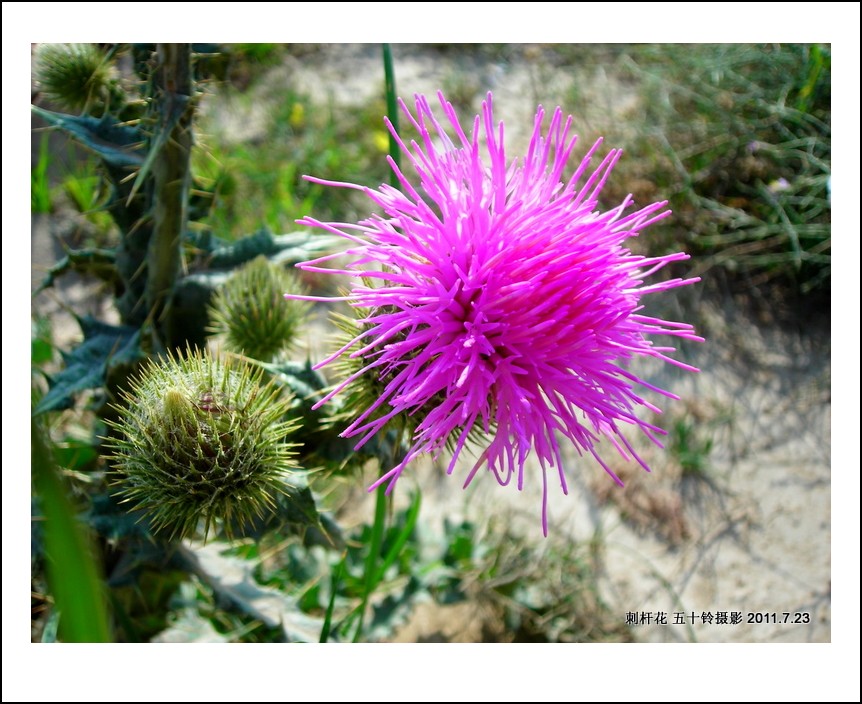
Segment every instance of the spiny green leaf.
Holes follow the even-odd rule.
[[[143,134],[134,128],[123,125],[107,115],[99,119],[88,116],[72,116],[46,110],[37,106],[31,106],[32,111],[50,124],[61,129],[78,142],[100,156],[106,164],[117,167],[139,168],[144,160],[141,154],[134,151],[135,146],[143,142]]]
[[[213,250],[209,262],[211,268],[232,268],[251,260],[261,255],[268,256],[276,251],[273,235],[265,228],[253,234],[246,236],[236,242]]]
[[[260,585],[252,576],[253,564],[243,559],[223,555],[223,546],[212,544],[205,546],[194,546],[183,544],[178,548],[191,570],[213,588],[220,598],[228,600],[248,615],[262,622],[269,628],[281,627],[287,640],[294,642],[318,642],[323,620],[304,614],[299,608],[295,599],[290,598],[280,591]]]
[[[302,363],[289,360],[270,364],[259,363],[272,377],[276,383],[289,389],[292,394],[291,408],[293,413],[302,419],[302,437],[303,445],[300,455],[305,458],[313,457],[315,461],[320,461],[334,470],[342,468],[347,461],[356,455],[353,449],[356,441],[340,437],[338,433],[341,427],[331,422],[331,417],[336,401],[329,402],[322,408],[316,410],[312,407],[325,393],[328,383],[321,373],[313,369],[309,359]],[[373,438],[370,443],[374,448],[378,448],[377,438]],[[363,454],[361,462],[368,458]]]
[[[115,283],[118,278],[116,267],[116,253],[114,249],[87,248],[78,250],[71,250],[50,269],[40,285],[33,294],[34,296],[44,290],[53,286],[56,279],[60,276],[70,271],[75,271],[96,276],[110,283]]]
[[[319,545],[329,548],[343,549],[345,544],[343,535],[337,523],[327,515],[319,512],[315,498],[302,472],[294,472],[284,483],[284,490],[275,496],[275,505],[266,515],[255,517],[243,525],[237,522],[232,529],[232,534],[258,540],[268,533],[275,532],[294,534],[301,536],[306,546]]]
[[[274,363],[264,363],[260,364],[274,379],[278,384],[288,387],[294,396],[294,405],[299,407],[304,411],[312,412],[311,407],[322,395],[328,385],[322,374],[313,368],[311,361],[307,360],[302,363],[291,360],[287,360]]]
[[[341,243],[340,238],[319,235],[303,232],[291,233],[275,236],[265,227],[255,233],[248,235],[233,243],[212,247],[209,264],[211,268],[231,268],[240,265],[261,255],[265,256],[275,263],[286,265],[309,260],[322,253],[333,249]]]
[[[108,325],[88,316],[78,320],[84,334],[84,341],[70,353],[63,354],[67,367],[54,378],[52,386],[36,407],[33,415],[39,415],[48,411],[59,410],[71,407],[75,396],[83,390],[102,386],[105,382],[108,362],[130,362],[139,357],[139,331],[132,327]]]

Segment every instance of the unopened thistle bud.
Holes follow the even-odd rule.
[[[120,90],[112,66],[108,59],[95,44],[43,44],[38,47],[35,65],[35,77],[43,93],[52,101],[68,110],[80,110],[104,104]]]
[[[273,384],[261,385],[261,372],[240,361],[218,362],[207,353],[190,352],[186,358],[169,357],[151,362],[124,396],[125,405],[117,407],[120,419],[110,424],[116,435],[108,441],[118,494],[148,516],[155,531],[167,531],[171,537],[190,537],[202,526],[205,537],[216,523],[221,523],[230,538],[231,527],[244,524],[274,507],[276,494],[285,492],[283,480],[293,466],[291,446],[284,438],[296,428],[296,422],[284,420],[291,404]]]
[[[362,420],[376,420],[387,414],[387,410],[376,403],[385,390],[387,381],[395,372],[389,369],[380,374],[361,374],[367,362],[360,357],[344,354],[337,357],[334,363],[336,378],[349,380],[329,389],[327,394],[314,405],[314,409],[324,408],[323,427],[342,434],[344,430]],[[368,443],[349,442],[355,451],[338,468],[340,473],[346,470],[361,471],[369,456],[380,458],[384,462],[389,461],[403,450],[418,425],[427,413],[420,410],[419,414],[411,415],[405,413],[389,419],[381,433],[369,439]],[[370,309],[354,308],[353,315],[333,314],[331,318],[340,331],[335,341],[336,348],[341,349],[368,332],[369,327],[363,320],[371,314]],[[404,334],[396,334],[390,342],[397,344],[404,338]]]
[[[296,333],[304,321],[309,305],[306,301],[285,300],[284,293],[300,294],[304,292],[295,274],[261,256],[240,268],[216,293],[209,311],[211,333],[224,335],[224,345],[226,349],[263,361],[271,361],[294,344]]]

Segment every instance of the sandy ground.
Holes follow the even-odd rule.
[[[712,311],[724,332],[713,330],[708,342],[686,359],[702,368],[701,374],[664,381],[683,400],[661,404],[669,417],[688,419],[714,440],[702,476],[681,476],[673,456],[657,450],[648,457],[654,473],[647,475],[638,467],[628,468],[626,489],[616,488],[594,461],[568,453],[566,471],[571,487],[567,497],[552,485],[549,503],[551,541],[561,538],[598,545],[599,590],[603,599],[622,624],[633,613],[642,624],[631,628],[635,640],[655,642],[829,642],[831,619],[830,355],[828,339],[806,339],[775,329],[763,329],[737,313]],[[460,485],[469,466],[460,466],[453,477],[442,478],[427,468],[416,472],[423,496],[423,518],[466,518],[482,524],[494,517],[534,544],[538,556],[546,549],[540,526],[541,473],[535,465],[523,492],[498,486],[491,476],[481,476],[464,492]],[[466,617],[425,607],[403,637],[407,641],[434,631],[456,641],[476,632],[478,615]],[[664,613],[667,625],[654,623]]]

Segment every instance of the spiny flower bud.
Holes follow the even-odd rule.
[[[371,419],[376,419],[386,414],[386,410],[374,407],[386,388],[387,376],[367,375],[361,374],[366,363],[360,355],[340,354],[334,361],[335,378],[348,380],[341,385],[343,389],[337,399],[337,411],[331,414],[331,421],[347,425],[363,415]],[[369,333],[371,326],[364,321],[374,311],[364,308],[353,308],[353,315],[332,314],[332,320],[339,329],[336,345],[340,350],[347,346],[355,346],[355,340]],[[411,433],[422,417],[410,416],[405,414],[389,421],[386,427],[389,432],[401,427]],[[404,337],[403,333],[394,335],[393,342],[397,342]],[[376,409],[368,412],[372,408]]]
[[[118,89],[112,66],[105,56],[95,44],[41,44],[37,50],[35,77],[46,97],[68,110],[82,110],[100,103],[104,104]]]
[[[230,538],[231,526],[242,525],[275,506],[275,494],[284,492],[284,477],[294,465],[290,444],[284,438],[296,428],[297,422],[284,420],[291,404],[273,384],[261,385],[262,371],[235,360],[222,363],[203,352],[189,352],[185,358],[171,356],[151,362],[124,396],[125,405],[117,407],[119,420],[109,422],[116,435],[108,440],[119,495],[149,516],[155,531],[168,531],[171,537],[190,537],[202,523],[205,537],[218,521]]]
[[[313,407],[321,411],[320,426],[324,433],[339,434],[360,416],[368,413],[385,388],[385,383],[373,375],[361,374],[364,364],[361,359],[344,354],[335,360],[336,378],[349,380],[339,385],[342,392],[322,407],[317,404]],[[383,433],[371,439],[367,445],[353,447],[354,443],[348,443],[349,450],[341,454],[336,445],[347,442],[340,437],[327,444],[326,451],[335,450],[335,461],[327,461],[318,469],[341,476],[361,474],[369,458],[377,458],[383,463],[389,462],[415,427],[416,420],[405,414],[390,422]],[[331,314],[332,321],[342,332],[334,338],[335,347],[340,348],[350,344],[366,330],[361,318],[369,312],[361,309],[354,309],[353,315]],[[371,411],[369,417],[377,418],[386,411]]]
[[[226,349],[263,361],[272,361],[278,354],[292,346],[298,329],[305,319],[310,304],[304,301],[284,300],[284,293],[301,294],[303,290],[294,273],[287,270],[261,256],[240,268],[215,294],[209,312],[211,322],[210,333],[224,335],[224,344]]]
[[[396,373],[393,369],[379,375],[362,373],[367,363],[360,354],[347,354],[345,350],[350,349],[354,352],[362,347],[360,340],[371,333],[373,327],[367,320],[373,316],[383,313],[385,309],[352,307],[353,315],[332,314],[331,318],[340,331],[336,339],[337,352],[325,361],[334,363],[334,378],[346,380],[327,391],[329,412],[324,421],[325,426],[341,431],[360,422],[372,422],[387,415],[387,409],[379,400],[384,396],[387,384]],[[404,413],[387,419],[379,432],[355,445],[354,462],[345,462],[342,468],[361,469],[369,454],[385,462],[398,455],[403,455],[406,448],[403,443],[409,440],[431,410],[446,400],[442,392],[437,394],[427,406],[409,414]],[[481,440],[484,432],[481,427],[473,427],[467,436],[476,443]],[[389,344],[402,344],[409,334],[402,330],[391,337]],[[447,446],[450,451],[455,448],[454,440],[448,439]]]

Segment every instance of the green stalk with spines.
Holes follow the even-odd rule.
[[[181,242],[187,226],[188,193],[191,181],[190,156],[193,142],[191,125],[193,110],[192,91],[191,44],[163,44],[157,46],[158,69],[156,73],[158,112],[161,122],[157,140],[150,148],[157,150],[152,167],[154,192],[153,235],[148,248],[146,298],[149,318],[152,324],[153,351],[169,349],[179,342],[180,332],[173,330],[170,321],[170,301],[181,263]]]
[[[103,174],[111,189],[111,195],[105,208],[119,229],[120,237],[115,260],[118,275],[117,306],[123,324],[140,327],[146,319],[147,255],[153,227],[153,192],[152,173],[146,175],[145,183],[133,190],[132,176],[137,165],[144,163],[144,155],[153,141],[150,125],[157,123],[158,107],[154,85],[154,45],[132,44],[132,53],[142,100],[129,100],[111,62],[118,48],[105,52],[95,44],[45,44],[38,47],[35,59],[35,79],[43,95],[68,110],[83,112],[78,116],[51,112],[37,106],[32,109],[50,125],[61,129],[78,142],[101,157]]]

